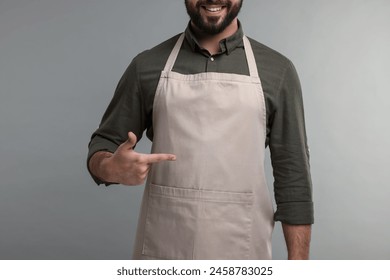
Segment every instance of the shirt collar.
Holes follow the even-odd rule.
[[[220,41],[220,43],[221,53],[225,53],[229,55],[233,50],[239,47],[243,47],[243,30],[240,21],[238,21],[238,30],[232,35]],[[185,37],[191,48],[194,52],[202,50],[193,30],[192,29],[190,21],[185,31]]]

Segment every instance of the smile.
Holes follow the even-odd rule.
[[[220,11],[225,7],[223,6],[202,6],[203,8],[209,12],[215,13]]]

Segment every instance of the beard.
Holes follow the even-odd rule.
[[[243,0],[238,2],[240,3],[234,4],[229,0],[201,0],[197,2],[195,6],[190,4],[187,0],[185,0],[186,9],[189,16],[193,24],[201,31],[207,34],[211,35],[215,35],[220,33],[226,29],[238,15],[242,6]],[[206,5],[223,5],[227,12],[225,16],[221,19],[222,16],[210,16],[202,15],[201,10]]]

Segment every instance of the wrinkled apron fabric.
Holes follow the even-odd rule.
[[[171,71],[184,39],[183,34],[177,42],[161,74],[155,97],[153,111],[153,122],[154,136],[152,153],[171,153],[177,156],[176,162],[161,162],[152,166],[146,185],[142,202],[133,256],[134,259],[271,259],[271,236],[273,228],[273,209],[264,173],[264,157],[266,130],[266,116],[264,96],[254,56],[249,40],[244,36],[244,46],[249,68],[250,76],[234,74],[212,72],[184,75]]]

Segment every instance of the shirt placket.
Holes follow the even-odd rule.
[[[210,56],[206,58],[206,72],[217,72],[217,58],[214,56]]]

